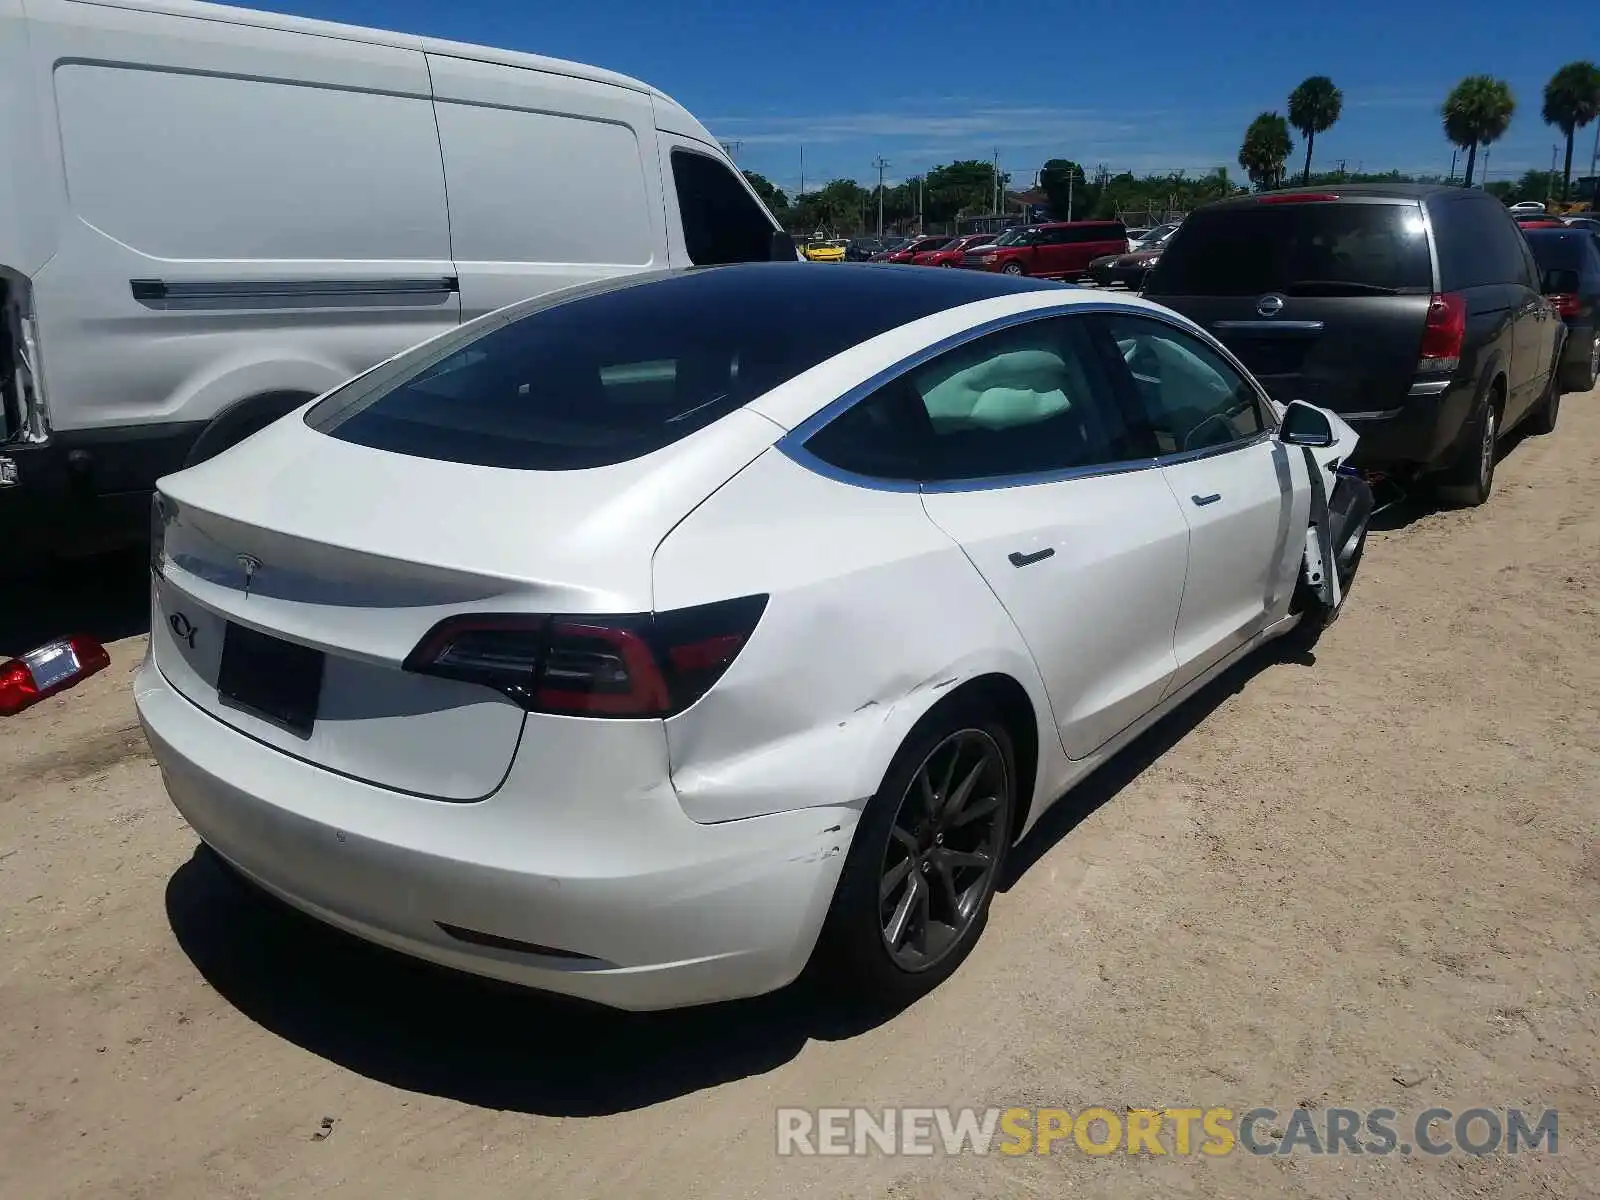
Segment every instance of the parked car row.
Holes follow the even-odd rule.
[[[1071,281],[1085,277],[1096,258],[1127,253],[1130,247],[1126,229],[1120,221],[1047,222],[1016,227],[997,234],[984,233],[956,236],[934,235],[914,239],[875,255],[871,261],[988,271],[1007,275]]]

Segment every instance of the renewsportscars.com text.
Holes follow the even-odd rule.
[[[1223,1156],[1241,1152],[1261,1156],[1318,1155],[1483,1155],[1532,1151],[1558,1152],[1558,1110],[1475,1107],[1460,1111],[1434,1106],[1408,1115],[1389,1108],[1212,1108],[1116,1109],[1097,1105],[1075,1110],[1063,1108],[779,1108],[775,1116],[778,1155],[1007,1155],[1077,1153],[1088,1155]]]

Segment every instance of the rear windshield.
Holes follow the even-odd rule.
[[[1594,236],[1585,232],[1574,232],[1532,229],[1524,231],[1535,258],[1542,270],[1571,270],[1582,271],[1587,263],[1588,244],[1594,241]]]
[[[1148,292],[1167,295],[1256,296],[1271,292],[1307,295],[1355,295],[1432,291],[1432,267],[1420,208],[1415,204],[1320,203],[1263,204],[1202,211],[1191,215],[1167,244]]]
[[[935,311],[981,297],[954,278],[936,289],[918,275],[871,271],[831,273],[781,263],[706,269],[596,286],[574,298],[511,309],[486,324],[428,344],[340,388],[306,413],[309,426],[344,441],[422,458],[515,469],[564,470],[609,466],[644,455],[682,439],[809,368],[870,337]]]

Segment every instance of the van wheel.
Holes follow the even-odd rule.
[[[1480,506],[1487,501],[1492,489],[1499,428],[1499,398],[1497,389],[1490,390],[1469,422],[1455,463],[1441,475],[1436,486],[1437,494],[1447,503],[1462,507]]]
[[[816,954],[827,985],[894,1008],[906,1006],[953,974],[981,935],[1009,846],[1016,807],[1016,771],[1012,739],[997,714],[981,705],[957,703],[914,731],[897,753],[880,788],[868,804],[851,845]]]
[[[259,395],[239,401],[222,410],[204,429],[191,447],[183,465],[186,469],[208,460],[237,444],[313,398],[309,393],[282,392]]]

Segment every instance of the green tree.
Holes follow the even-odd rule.
[[[1531,169],[1524,172],[1513,188],[1513,200],[1536,200],[1546,203],[1555,193],[1559,177],[1552,172],[1536,169]]]
[[[1244,169],[1258,189],[1277,187],[1282,185],[1285,162],[1293,148],[1286,121],[1279,113],[1267,111],[1258,115],[1247,128],[1238,156],[1239,165]]]
[[[1082,217],[1098,212],[1104,184],[1100,179],[1091,180],[1080,163],[1057,158],[1048,160],[1042,167],[1039,177],[1040,187],[1045,193],[1052,216],[1063,219]]]
[[[979,160],[960,160],[931,169],[924,177],[924,220],[930,222],[946,222],[965,216],[991,212],[994,206],[995,172],[992,163]],[[1002,172],[999,182],[1002,193],[1011,176]]]
[[[1562,179],[1561,200],[1567,200],[1570,189],[1575,132],[1600,116],[1600,70],[1592,61],[1574,61],[1563,66],[1553,75],[1544,88],[1542,114],[1545,123],[1559,128],[1565,136],[1565,157]]]
[[[779,221],[785,224],[790,204],[787,195],[761,174],[745,170],[743,174],[757,195]]]
[[[1288,121],[1307,139],[1302,184],[1310,184],[1311,164],[1315,136],[1330,129],[1339,119],[1342,109],[1342,93],[1328,76],[1318,75],[1306,78],[1288,96]]]
[[[1477,146],[1491,144],[1504,134],[1509,125],[1515,110],[1515,101],[1507,83],[1487,75],[1474,75],[1462,79],[1449,94],[1441,109],[1444,132],[1450,141],[1468,152],[1463,186],[1470,187],[1473,182]]]

